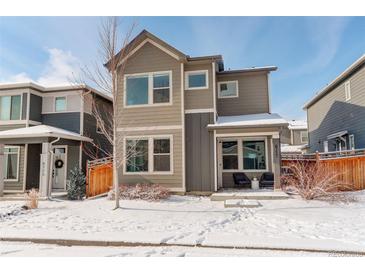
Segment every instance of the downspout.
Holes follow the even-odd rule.
[[[49,149],[50,157],[50,167],[49,174],[50,178],[48,180],[48,195],[47,195],[49,200],[52,200],[51,194],[52,192],[52,184],[53,166],[53,159],[54,155],[52,145],[60,140],[60,137],[56,137],[58,138],[51,142],[50,143],[50,151]]]

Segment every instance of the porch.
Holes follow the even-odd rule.
[[[5,193],[23,193],[27,190],[33,188],[39,189],[40,197],[49,197],[53,191],[60,193],[66,191],[66,183],[71,170],[76,166],[81,167],[82,159],[82,141],[88,142],[92,140],[79,134],[58,128],[44,125],[9,130],[0,132],[0,197]]]

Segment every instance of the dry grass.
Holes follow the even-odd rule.
[[[130,200],[139,200],[156,201],[168,198],[170,195],[168,189],[157,184],[138,184],[133,186],[129,185],[124,185],[120,186],[120,197],[121,199]],[[114,199],[114,190],[111,190],[108,194],[108,198],[110,199]]]
[[[26,204],[25,206],[29,209],[34,209],[38,208],[39,196],[39,192],[37,190],[33,189],[32,189],[27,193],[26,194]]]

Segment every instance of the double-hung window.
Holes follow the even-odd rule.
[[[223,143],[222,141],[223,169],[226,170],[237,170],[238,168],[238,142],[236,141],[224,141]]]
[[[204,70],[200,71],[191,71],[185,72],[185,89],[187,90],[204,89],[208,89],[209,85],[208,84],[208,70]]]
[[[21,118],[21,95],[17,95],[13,96],[0,96],[0,120],[6,121],[7,120],[20,120]]]
[[[218,85],[218,98],[231,98],[238,97],[238,81],[226,81],[224,82],[219,82]]]
[[[4,179],[7,181],[16,181],[18,180],[19,168],[19,147],[15,146],[10,146],[12,147],[5,147],[4,150]]]
[[[125,171],[130,174],[137,173],[145,173],[149,174],[160,173],[171,173],[172,169],[172,137],[160,136],[155,136],[151,137],[144,137],[140,139],[136,138],[126,138],[125,154],[125,158],[126,166]]]
[[[301,131],[300,134],[301,139],[301,143],[308,143],[308,132],[306,131]]]
[[[134,75],[126,75],[125,80],[125,106],[142,106],[160,104],[169,104],[171,101],[171,72],[152,72],[150,73]]]

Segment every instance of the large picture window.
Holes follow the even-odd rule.
[[[0,96],[0,120],[6,121],[7,120],[20,120],[21,118],[21,95],[17,95],[13,96]]]
[[[126,138],[126,147],[125,151],[126,165],[125,173],[148,173],[152,174],[159,173],[163,174],[172,172],[172,137],[160,136],[152,136],[150,137],[143,137],[143,139],[132,138],[130,139]]]
[[[266,161],[265,142],[264,140],[256,141],[245,141],[245,139],[242,143],[243,155],[243,168],[246,170],[265,170],[266,168]]]
[[[237,148],[238,142],[236,141],[225,141],[223,142],[222,143],[223,165],[223,169],[226,170],[237,170],[238,168],[238,146]]]
[[[18,180],[19,166],[19,147],[5,147],[4,150],[4,179],[8,181],[16,181]]]
[[[136,75],[126,76],[125,106],[139,106],[161,104],[169,104],[171,99],[171,72],[154,72],[152,73],[148,73],[141,75]]]

